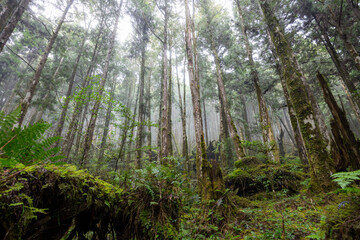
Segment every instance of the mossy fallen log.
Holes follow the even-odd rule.
[[[161,203],[164,207],[157,209],[151,207],[151,197],[147,197],[148,193],[142,188],[125,191],[95,177],[83,170],[78,170],[75,166],[69,165],[62,166],[48,165],[39,166],[21,167],[15,169],[2,171],[0,183],[0,239],[72,239],[76,237],[80,239],[149,239],[153,233],[150,228],[159,221],[160,210],[162,215],[170,214],[166,219],[173,219],[177,217],[177,203],[171,204],[178,199],[163,199]],[[150,221],[143,220],[145,214]],[[145,211],[151,211],[147,215]]]

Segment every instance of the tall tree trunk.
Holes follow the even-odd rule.
[[[75,135],[78,130],[79,122],[78,122],[82,112],[82,107],[83,109],[84,105],[81,101],[76,101],[76,102],[71,119],[67,132],[66,136],[64,139],[63,147],[62,151],[65,156],[69,157],[71,149],[72,148]],[[85,95],[86,93],[86,89],[89,84],[90,80],[90,76],[91,76],[101,48],[100,38],[103,31],[103,29],[104,17],[103,17],[99,26],[100,26],[96,37],[94,50],[93,51],[89,67],[88,68],[85,76],[82,82],[81,89],[82,94]],[[82,124],[81,127],[82,129]]]
[[[242,112],[243,123],[245,135],[245,139],[248,141],[253,141],[250,139],[252,139],[251,137],[249,125],[249,121],[248,117],[246,104],[246,100],[244,95],[243,94],[240,98],[241,102],[243,106],[243,114]]]
[[[327,82],[321,73],[317,72],[317,77],[323,92],[325,101],[329,107],[331,112],[334,119],[332,123],[333,131],[336,143],[340,153],[340,159],[336,159],[337,161],[337,171],[346,171],[349,166],[354,170],[360,169],[360,145],[350,128],[344,112],[340,108],[337,103],[329,87]]]
[[[360,71],[360,57],[355,47],[351,42],[348,35],[341,25],[335,20],[336,19],[336,15],[335,14],[330,6],[328,6],[328,9],[331,15],[333,16],[334,20],[334,21],[331,23],[335,25],[336,32],[337,32],[345,47],[345,48],[354,62],[357,69]]]
[[[283,73],[291,102],[293,106],[305,144],[307,151],[310,165],[311,183],[311,188],[315,191],[330,189],[332,183],[330,175],[334,172],[333,163],[327,150],[325,141],[317,125],[317,121],[314,110],[307,95],[305,87],[302,80],[302,75],[299,69],[293,52],[285,36],[284,31],[269,4],[269,0],[260,0],[259,3],[269,30],[271,38],[276,50],[277,55],[281,61]]]
[[[74,81],[75,83],[75,78],[79,64],[83,51],[86,39],[87,39],[86,33],[84,38],[83,38],[79,52],[75,62],[71,76],[69,80],[69,83],[67,91],[65,98],[65,101],[63,105],[62,110],[59,121],[58,125],[55,131],[55,136],[61,136],[67,113],[68,108],[70,103],[70,97],[72,92]],[[56,145],[57,147],[59,143],[59,140]]]
[[[184,59],[184,78],[183,85],[184,83],[183,90],[183,97],[184,101],[182,101],[182,100],[179,77],[178,70],[178,66],[177,57],[176,60],[176,72],[178,89],[179,103],[181,117],[182,125],[182,156],[185,157],[184,167],[186,172],[187,171],[189,175],[191,171],[190,167],[188,151],[187,131],[186,130],[186,87],[185,82],[186,56]]]
[[[114,170],[116,172],[118,168],[118,162],[124,159],[124,149],[128,135],[129,130],[131,126],[129,126],[130,118],[130,116],[129,115],[125,115],[125,122],[123,131],[121,135],[120,146],[119,152],[117,157],[115,161],[115,165]],[[133,84],[131,84],[128,91],[126,107],[128,109],[130,109],[130,104],[132,101]]]
[[[64,23],[66,16],[70,8],[74,1],[75,0],[70,0],[67,5],[66,9],[64,11],[56,28],[51,37],[38,65],[34,76],[31,82],[30,81],[30,86],[26,93],[24,98],[21,101],[21,114],[19,120],[19,125],[20,127],[24,119],[28,108],[30,104],[35,93],[36,88],[39,82],[41,75],[53,46],[63,23]]]
[[[245,155],[243,147],[241,146],[241,142],[235,125],[232,119],[229,108],[223,80],[220,62],[213,38],[212,32],[211,34],[210,40],[211,42],[211,48],[215,63],[216,67],[217,81],[218,86],[222,105],[225,115],[225,119],[227,123],[230,135],[233,141],[238,160],[246,156]],[[207,23],[210,24],[210,22]]]
[[[251,70],[252,77],[256,92],[257,96],[258,103],[260,116],[260,121],[262,133],[264,144],[272,150],[267,153],[271,160],[280,163],[279,151],[274,135],[271,122],[265,100],[262,92],[260,87],[260,83],[257,69],[256,68],[255,63],[253,59],[253,50],[248,38],[247,31],[247,27],[244,22],[243,15],[239,0],[236,0],[238,11],[240,21],[241,31],[243,35],[248,57]]]
[[[206,145],[210,144],[209,143],[208,130],[207,119],[206,110],[206,106],[205,99],[203,99],[203,110],[204,124],[205,140]]]
[[[172,138],[173,134],[172,129],[172,102],[173,88],[172,69],[172,52],[171,41],[169,41],[169,50],[170,54],[169,58],[169,62],[168,87],[168,110],[167,114],[168,126],[168,141],[167,139],[168,145],[168,152],[171,157],[173,154],[173,143]]]
[[[132,136],[134,135],[134,128],[135,130],[134,123],[136,118],[136,114],[138,110],[137,110],[139,98],[140,85],[137,89],[135,104],[133,114],[134,112],[134,118],[132,122],[131,121],[131,126],[132,126],[130,134],[130,138],[128,142],[128,149],[126,161],[125,166],[126,164],[126,168],[129,167],[130,162],[131,158],[131,155],[133,144]]]
[[[0,29],[1,30],[0,37],[0,51],[1,53],[6,44],[8,40],[12,34],[17,24],[21,18],[26,9],[29,4],[31,0],[21,0],[20,4],[19,4],[10,20],[3,29]],[[70,5],[72,4],[73,0],[71,0],[71,4]],[[16,1],[14,0],[10,0],[10,2],[12,1]],[[51,50],[50,48],[49,52]],[[1,21],[3,20],[2,18]],[[45,50],[45,52],[44,55],[46,52]]]
[[[102,162],[104,155],[106,145],[107,141],[107,137],[108,135],[111,118],[111,113],[113,108],[113,104],[115,93],[116,83],[116,79],[114,76],[112,87],[111,85],[111,90],[110,97],[106,113],[105,121],[105,125],[103,130],[103,134],[100,149],[98,162]]]
[[[168,23],[169,15],[168,10],[169,12],[168,0],[165,0],[164,13],[164,35],[163,39],[162,68],[162,106],[161,127],[160,128],[161,134],[161,138],[160,159],[161,163],[167,163],[167,158],[169,154],[168,149],[169,151],[168,144],[169,144],[168,139],[169,130],[168,119],[168,107],[169,109],[168,102],[168,61],[167,57],[168,47]]]
[[[147,98],[147,117],[149,122],[151,122],[151,72],[149,75],[149,78],[147,82],[147,94],[146,92]],[[149,124],[148,127],[148,131],[147,138],[148,136],[148,141],[147,145],[150,146],[152,145],[152,137],[151,128],[151,124]],[[151,153],[151,150],[149,150],[149,154],[152,154]],[[148,156],[150,157],[152,155],[150,155]]]
[[[92,140],[96,123],[97,117],[101,102],[104,89],[107,78],[110,61],[112,55],[115,42],[120,15],[121,8],[122,6],[123,0],[121,0],[121,2],[118,10],[114,27],[108,51],[106,58],[104,67],[100,83],[98,94],[98,96],[96,100],[92,110],[88,128],[85,137],[85,142],[84,144],[82,156],[80,160],[80,165],[84,165],[84,163],[86,163],[92,142]]]
[[[215,161],[213,168],[207,160],[206,147],[203,130],[200,97],[199,80],[194,72],[193,49],[193,42],[191,37],[192,31],[191,27],[189,9],[187,0],[184,0],[185,6],[186,23],[185,36],[186,51],[187,55],[188,63],[188,69],[192,99],[194,119],[195,134],[196,144],[196,162],[198,182],[201,195],[204,200],[217,199],[219,195],[224,189],[224,185],[223,180],[219,166],[217,166]]]
[[[139,90],[139,99],[138,120],[137,134],[136,143],[136,168],[140,169],[141,167],[142,150],[141,148],[143,145],[143,139],[144,139],[143,135],[144,129],[143,131],[144,126],[143,123],[145,119],[144,93],[145,87],[145,73],[146,49],[146,45],[142,46],[141,53],[141,65],[140,69]]]
[[[314,17],[317,23],[319,29],[322,35],[321,39],[323,42],[336,68],[340,76],[341,81],[345,92],[353,109],[355,114],[360,121],[360,98],[358,94],[356,94],[356,88],[352,81],[350,77],[349,72],[346,66],[340,59],[340,57],[331,42],[325,30],[321,24],[321,23],[316,15],[314,15]]]

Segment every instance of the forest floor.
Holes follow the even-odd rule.
[[[114,239],[115,235],[125,239],[265,239],[359,239],[360,233],[360,187],[355,184],[343,189],[339,188],[327,193],[310,193],[307,188],[308,178],[300,179],[294,177],[300,170],[292,166],[293,175],[288,170],[290,165],[272,165],[264,164],[253,167],[258,174],[247,174],[253,169],[234,171],[236,176],[230,174],[225,178],[228,183],[236,183],[235,178],[247,181],[248,185],[242,187],[252,193],[257,189],[261,191],[245,196],[238,196],[239,191],[227,189],[217,201],[201,202],[192,182],[176,168],[160,166],[155,163],[148,163],[143,169],[121,174],[107,173],[105,181],[71,165],[60,166],[44,165],[25,167],[17,167],[12,170],[3,170],[0,175],[2,180],[0,186],[0,238],[4,238],[6,233],[12,239],[92,239],[96,233],[99,239]],[[271,191],[265,190],[269,185],[269,176],[272,176]],[[290,179],[296,179],[297,190]],[[283,186],[280,191],[276,186]]]

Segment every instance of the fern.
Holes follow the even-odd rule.
[[[54,148],[51,146],[61,138],[57,137],[44,138],[43,136],[46,131],[52,125],[42,121],[41,121],[23,128],[19,127],[14,127],[20,115],[20,106],[15,110],[6,116],[3,112],[0,111],[0,159],[1,163],[0,166],[6,167],[10,167],[18,163],[21,163],[27,165],[33,164],[39,162],[56,162],[65,157],[61,156],[57,156],[57,155],[61,148]]]
[[[341,172],[333,174],[332,176],[334,179],[333,181],[338,183],[343,190],[345,188],[353,182],[357,180],[360,180],[360,170],[355,170],[357,171],[347,172]]]

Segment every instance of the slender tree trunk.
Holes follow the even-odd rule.
[[[0,51],[1,53],[6,44],[8,40],[12,34],[17,24],[21,18],[26,9],[29,4],[31,0],[21,0],[20,4],[19,4],[10,20],[3,29],[0,29],[1,30],[0,37]],[[73,0],[71,0],[71,4],[70,5],[72,4]],[[10,0],[10,2],[12,1],[16,1],[14,0]],[[51,50],[50,48],[49,52]]]
[[[169,42],[169,50],[170,54],[169,58],[169,62],[168,87],[168,110],[167,114],[168,126],[168,150],[169,155],[172,156],[173,154],[173,143],[172,138],[173,134],[172,129],[172,102],[173,88],[172,69],[172,49],[170,41]]]
[[[82,41],[80,49],[70,78],[68,87],[67,92],[65,97],[65,101],[63,105],[62,110],[59,121],[58,125],[55,131],[55,136],[61,136],[67,113],[68,108],[70,103],[70,98],[73,87],[74,81],[75,83],[75,78],[79,64],[81,57],[82,56],[85,43],[87,36],[85,36]],[[59,143],[59,140],[56,145],[57,147]]]
[[[344,112],[340,108],[337,103],[329,87],[327,82],[323,76],[323,75],[318,72],[317,77],[323,92],[325,101],[329,107],[331,112],[334,119],[332,123],[333,131],[336,143],[340,153],[339,156],[341,156],[340,159],[335,159],[339,161],[337,161],[337,171],[346,171],[348,167],[352,166],[352,170],[360,169],[360,145],[350,128]]]
[[[205,129],[204,127],[205,139],[206,145],[210,144],[209,143],[208,130],[207,120],[206,111],[206,106],[205,99],[203,99],[203,111],[204,121],[204,125]]]
[[[74,1],[75,0],[70,0],[68,3],[66,8],[62,15],[62,16],[50,40],[49,41],[47,46],[44,52],[38,65],[34,76],[31,82],[30,81],[30,86],[26,93],[24,98],[21,101],[21,114],[19,120],[19,125],[20,127],[24,119],[28,108],[30,104],[35,93],[35,91],[40,79],[40,77],[47,61],[49,55],[51,51],[62,25],[64,22],[67,14],[70,8]]]
[[[118,168],[118,162],[124,159],[124,149],[128,135],[129,130],[131,126],[129,126],[130,120],[130,116],[126,115],[125,116],[125,122],[123,131],[121,135],[120,146],[119,152],[117,157],[115,161],[115,165],[114,170],[116,172]],[[131,84],[128,91],[126,107],[128,109],[130,108],[130,104],[132,101],[133,84]]]
[[[99,87],[98,97],[95,102],[94,106],[91,113],[91,117],[89,122],[89,126],[86,133],[82,156],[80,160],[80,165],[84,165],[84,163],[86,163],[92,142],[92,140],[96,123],[97,117],[101,102],[104,89],[107,78],[110,61],[112,55],[115,42],[120,15],[121,8],[122,6],[123,0],[121,0],[115,23],[113,32],[109,46],[108,52],[106,57],[105,64],[102,75],[100,83],[100,89]]]
[[[80,101],[76,101],[76,102],[71,119],[63,145],[63,149],[62,150],[64,154],[68,158],[72,147],[76,132],[78,131],[78,122],[81,115],[82,109],[85,105]],[[103,17],[100,24],[99,30],[96,37],[94,50],[93,51],[91,61],[86,73],[85,77],[82,82],[81,91],[84,96],[86,93],[86,88],[88,85],[90,81],[90,77],[94,68],[96,61],[97,63],[97,58],[101,48],[100,39],[103,30],[102,30],[104,19]],[[81,127],[82,129],[82,124]]]
[[[151,122],[151,72],[149,75],[149,78],[147,82],[147,116],[149,122]],[[148,131],[147,138],[148,136],[148,141],[147,145],[150,146],[152,145],[152,137],[151,128],[151,124],[149,124],[148,127]],[[149,150],[149,159],[151,155],[151,152],[153,151]]]
[[[166,164],[167,160],[166,158],[169,154],[168,150],[169,150],[168,144],[170,144],[168,141],[169,128],[168,121],[168,107],[169,109],[168,102],[168,61],[167,57],[168,47],[168,23],[169,15],[168,10],[169,6],[168,5],[168,0],[165,0],[164,15],[165,20],[164,21],[164,33],[163,42],[162,71],[162,105],[161,128],[160,127],[161,134],[161,138],[160,159],[161,163]]]
[[[332,184],[330,175],[334,172],[333,162],[326,148],[326,144],[323,136],[318,128],[314,110],[307,95],[305,87],[302,80],[302,75],[297,65],[297,62],[290,46],[285,36],[284,31],[279,22],[273,13],[268,0],[260,0],[259,3],[269,30],[272,41],[282,65],[283,74],[286,81],[286,86],[288,90],[290,99],[292,103],[306,147],[310,164],[311,186],[314,191],[323,190],[327,190]]]
[[[191,27],[189,9],[187,0],[184,0],[185,6],[186,23],[185,36],[186,51],[187,55],[188,63],[188,69],[192,99],[194,119],[195,134],[196,144],[196,162],[198,182],[201,195],[204,200],[217,199],[219,198],[219,194],[224,190],[224,186],[223,179],[221,174],[221,170],[215,161],[213,168],[207,160],[206,147],[203,130],[200,97],[199,80],[194,72],[194,65],[193,56],[194,51],[193,50],[193,41],[191,37],[192,31]]]
[[[137,110],[139,98],[140,85],[137,90],[136,97],[136,99],[134,109],[134,118],[132,122],[131,123],[131,129],[130,136],[131,136],[128,143],[128,152],[126,162],[126,168],[129,167],[130,162],[131,158],[131,154],[133,145],[132,137],[134,134],[134,128],[135,130],[134,123],[136,118],[136,114],[138,110]]]
[[[98,161],[101,163],[104,157],[105,148],[106,146],[109,129],[111,118],[111,113],[113,108],[113,104],[115,93],[116,83],[116,79],[114,76],[113,83],[111,89],[110,97],[106,113],[105,121],[105,125],[103,130],[103,134],[100,148],[99,157]]]
[[[343,42],[345,48],[354,62],[357,69],[360,71],[360,58],[359,54],[354,46],[349,39],[348,35],[341,25],[335,20],[332,22],[335,26],[336,31]],[[328,9],[330,13],[333,17],[335,19],[335,14],[330,6],[328,6]]]
[[[243,123],[245,135],[246,140],[248,141],[252,141],[251,138],[250,130],[249,125],[249,121],[248,117],[246,104],[246,100],[244,95],[243,94],[240,98],[241,102],[243,106],[243,111],[242,115],[244,123]]]
[[[141,61],[139,85],[139,99],[138,120],[137,134],[136,143],[136,168],[140,169],[141,167],[142,150],[141,148],[143,145],[143,139],[144,139],[143,135],[144,129],[143,131],[144,126],[143,123],[145,119],[145,106],[144,101],[145,79],[145,72],[146,50],[146,46],[142,46],[141,55]]]
[[[340,57],[331,42],[325,30],[318,19],[317,16],[314,16],[315,20],[322,35],[321,41],[322,40],[340,76],[341,82],[345,92],[353,109],[356,116],[357,116],[358,120],[360,120],[360,98],[358,94],[356,94],[356,88],[352,81],[350,77],[349,72],[346,66],[340,59]]]
[[[260,87],[260,83],[258,74],[253,57],[253,50],[248,38],[247,31],[247,27],[245,24],[243,17],[243,13],[240,4],[239,0],[236,0],[238,11],[240,21],[241,31],[243,35],[248,57],[251,70],[252,77],[256,92],[257,96],[258,103],[260,116],[260,121],[262,132],[263,140],[265,145],[272,150],[267,153],[271,160],[280,163],[279,151],[274,135],[271,122],[265,100],[262,92]]]
[[[231,138],[232,138],[237,156],[238,160],[246,156],[245,155],[243,147],[241,146],[241,142],[235,125],[232,119],[229,108],[223,80],[222,73],[220,65],[220,61],[218,55],[214,42],[212,34],[211,35],[210,39],[211,43],[211,48],[216,66],[217,82],[223,109],[225,114],[225,119],[227,123]]]
[[[177,56],[176,59],[176,74],[178,89],[179,102],[180,112],[182,124],[182,156],[185,157],[184,167],[186,172],[187,171],[189,175],[190,173],[189,157],[188,152],[188,146],[186,128],[186,116],[185,107],[186,101],[185,103],[186,92],[185,87],[186,89],[185,80],[185,65],[184,68],[184,93],[183,91],[184,105],[183,103],[181,93],[179,76],[178,71],[178,67]]]

